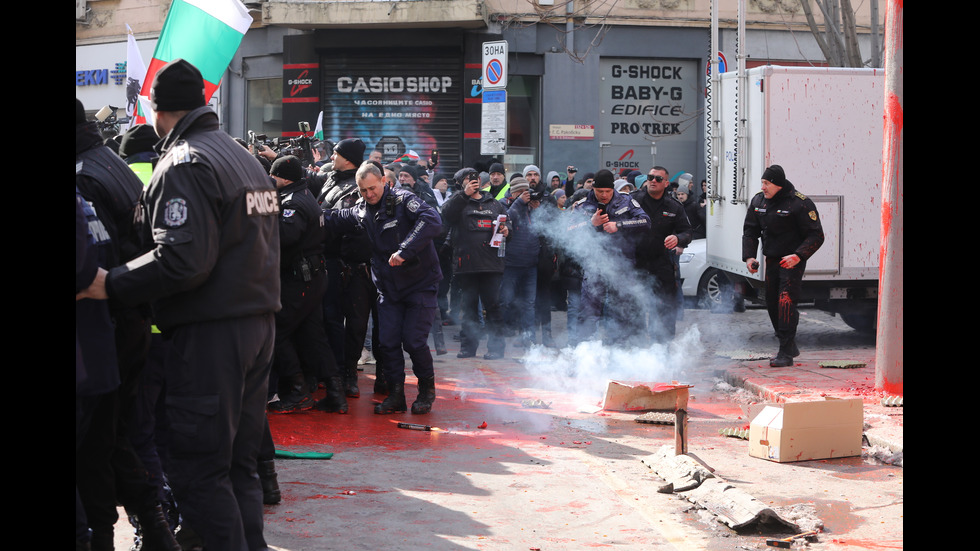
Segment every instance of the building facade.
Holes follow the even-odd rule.
[[[244,138],[251,132],[273,136],[298,136],[301,121],[313,127],[322,110],[324,137],[333,141],[356,136],[391,160],[410,150],[425,158],[437,149],[442,172],[501,159],[510,174],[529,164],[560,172],[572,164],[582,173],[608,168],[616,172],[662,164],[673,174],[687,171],[699,179],[704,176],[704,112],[710,44],[710,0],[446,0],[324,1],[269,0],[246,3],[255,20],[222,82],[215,105],[226,132]],[[125,61],[125,24],[132,26],[147,59],[170,2],[87,1],[89,11],[76,21],[76,93],[91,111],[121,95],[113,82],[99,84],[92,71],[112,64],[111,50]],[[732,71],[738,54],[746,57],[748,67],[765,64],[827,64],[797,0],[746,0],[746,43],[736,50],[737,0],[719,0],[721,54]],[[484,43],[506,42],[506,88],[484,96]],[[864,3],[856,21],[863,59],[873,60],[872,14]]]

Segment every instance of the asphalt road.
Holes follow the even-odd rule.
[[[414,549],[571,550],[599,548],[685,550],[766,549],[765,539],[791,535],[766,524],[735,532],[679,495],[656,493],[663,483],[641,460],[674,441],[673,427],[636,423],[636,413],[596,411],[608,379],[691,382],[689,453],[731,484],[800,521],[820,523],[822,533],[809,549],[901,549],[903,545],[903,469],[866,457],[778,464],[748,456],[746,441],[717,435],[720,429],[748,425],[747,407],[758,398],[722,383],[723,371],[733,363],[716,352],[734,349],[774,351],[775,343],[765,310],[751,309],[743,313],[722,314],[686,309],[674,347],[624,351],[585,347],[557,352],[536,347],[527,353],[511,346],[506,360],[471,359],[456,360],[457,343],[450,338],[456,327],[446,328],[450,354],[436,358],[438,399],[431,415],[373,415],[373,366],[368,365],[361,383],[362,398],[352,400],[348,416],[313,412],[271,417],[270,421],[279,450],[333,452],[329,460],[277,459],[283,503],[266,507],[266,539],[272,547],[285,550],[357,549],[386,550]],[[802,350],[874,350],[874,337],[857,334],[837,318],[815,310],[803,311],[799,345]],[[443,429],[434,433],[399,429],[396,421],[419,422]],[[124,521],[117,525],[117,549],[125,549],[130,541]],[[558,344],[563,344],[563,312],[553,318]],[[524,407],[526,399],[548,404],[548,409]]]

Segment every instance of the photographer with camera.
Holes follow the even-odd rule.
[[[534,322],[537,279],[537,271],[540,249],[540,242],[532,224],[531,212],[540,206],[540,192],[530,190],[528,182],[521,176],[510,181],[510,206],[507,212],[508,219],[513,227],[508,244],[505,259],[505,266],[501,283],[500,300],[503,311],[507,313],[504,321],[510,329],[517,329],[521,347],[526,348],[530,345]]]

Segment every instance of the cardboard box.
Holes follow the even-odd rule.
[[[666,383],[614,381],[609,380],[601,409],[613,411],[639,411],[654,410],[675,411],[679,409],[687,409],[689,390],[693,385],[674,382]]]
[[[791,462],[862,455],[863,402],[860,398],[852,399],[827,398],[821,401],[768,404],[751,420],[749,434],[749,452],[750,456],[778,462]]]

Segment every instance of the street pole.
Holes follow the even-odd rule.
[[[904,317],[903,237],[904,233],[903,198],[903,149],[904,111],[903,72],[904,68],[903,29],[903,2],[899,0],[887,0],[885,39],[885,79],[882,190],[882,219],[876,351],[876,388],[895,395],[903,395]]]

